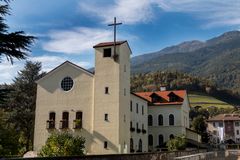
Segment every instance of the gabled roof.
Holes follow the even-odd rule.
[[[65,62],[61,64],[47,73],[46,75],[36,81],[36,83],[38,83],[42,80],[48,77],[58,70],[63,66],[67,64],[68,64],[74,67],[75,68],[80,70],[91,76],[95,75],[91,72],[73,63],[69,61],[65,61]]]
[[[148,92],[136,92],[135,94],[145,99],[150,103],[154,104],[155,105],[163,105],[182,104],[185,96],[187,94],[186,91],[187,90],[177,90],[175,91],[164,91]],[[152,96],[155,95],[156,95],[160,97],[166,101],[162,102],[156,102],[158,103],[152,102]],[[171,102],[170,103],[170,99],[169,95],[170,95],[173,94],[177,96],[181,99],[181,101]]]
[[[212,121],[240,121],[240,114],[220,114],[213,117],[208,119],[207,121],[211,122]]]
[[[131,93],[131,94],[143,100],[148,102],[149,101],[144,98],[132,92]]]

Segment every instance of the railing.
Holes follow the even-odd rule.
[[[144,129],[142,129],[142,133],[145,134],[146,134],[146,130]]]
[[[73,128],[76,129],[81,129],[82,127],[82,121],[80,119],[77,119],[73,120]]]
[[[46,127],[48,129],[55,129],[55,121],[53,120],[47,120],[46,123],[47,124]]]
[[[135,128],[134,127],[130,127],[130,131],[133,132],[135,131]]]
[[[240,144],[227,144],[226,147],[226,149],[231,149],[229,150],[233,149],[237,149],[240,150]]]
[[[140,133],[141,131],[141,129],[137,128],[137,133]]]
[[[60,129],[65,129],[69,128],[69,121],[67,120],[61,120],[60,123]]]

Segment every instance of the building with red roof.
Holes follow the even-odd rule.
[[[165,143],[170,139],[177,136],[185,135],[187,139],[199,142],[201,142],[201,137],[196,133],[189,129],[189,115],[190,107],[188,98],[186,90],[179,90],[169,91],[162,87],[162,91],[148,92],[137,92],[133,94],[144,99],[148,102],[148,135],[149,149],[153,151],[165,147]]]
[[[212,143],[216,144],[224,142],[229,141],[237,143],[240,143],[240,114],[221,114],[217,115],[208,119],[207,123],[208,125],[207,129],[211,136],[210,140],[211,140]]]

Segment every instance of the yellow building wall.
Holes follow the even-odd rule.
[[[97,154],[101,153],[104,154],[125,153],[129,153],[129,145],[130,133],[129,128],[130,114],[128,109],[130,101],[130,50],[126,42],[124,44],[116,46],[116,51],[119,56],[117,61],[114,61],[112,57],[103,57],[103,49],[111,47],[105,47],[95,48],[95,63],[94,94],[94,124],[93,122],[94,129],[93,134],[94,140],[94,144],[92,147],[93,154]],[[107,121],[104,120],[104,114],[108,114],[109,120]],[[109,93],[105,95],[105,87],[109,87]],[[103,148],[105,140],[108,144],[108,148]],[[124,65],[126,65],[126,73],[124,70]],[[112,52],[113,54],[113,46],[111,46]]]
[[[75,134],[80,134],[86,138],[86,152],[91,152],[90,147],[92,140],[92,126],[93,118],[92,120],[93,104],[93,76],[85,71],[79,69],[69,63],[65,63],[57,69],[39,81],[37,87],[36,112],[35,120],[34,141],[34,150],[39,151],[46,141],[51,132],[58,132],[63,130],[60,129],[60,120],[62,120],[62,112],[65,111],[69,112],[69,127],[68,131]],[[73,129],[73,120],[75,119],[77,111],[83,111],[83,128],[80,133]],[[72,78],[74,82],[73,88],[69,91],[63,91],[60,86],[62,79],[67,76]],[[49,112],[56,112],[56,120],[55,124],[56,128],[55,130],[50,130],[46,129],[47,124],[46,121],[49,120]]]

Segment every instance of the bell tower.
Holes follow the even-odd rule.
[[[98,153],[104,153],[108,154],[115,153],[130,153],[130,58],[131,50],[129,46],[127,41],[118,41],[116,42],[111,42],[101,43],[94,46],[95,50],[95,64],[94,87],[94,94],[93,133],[94,141],[92,145],[92,151]]]

